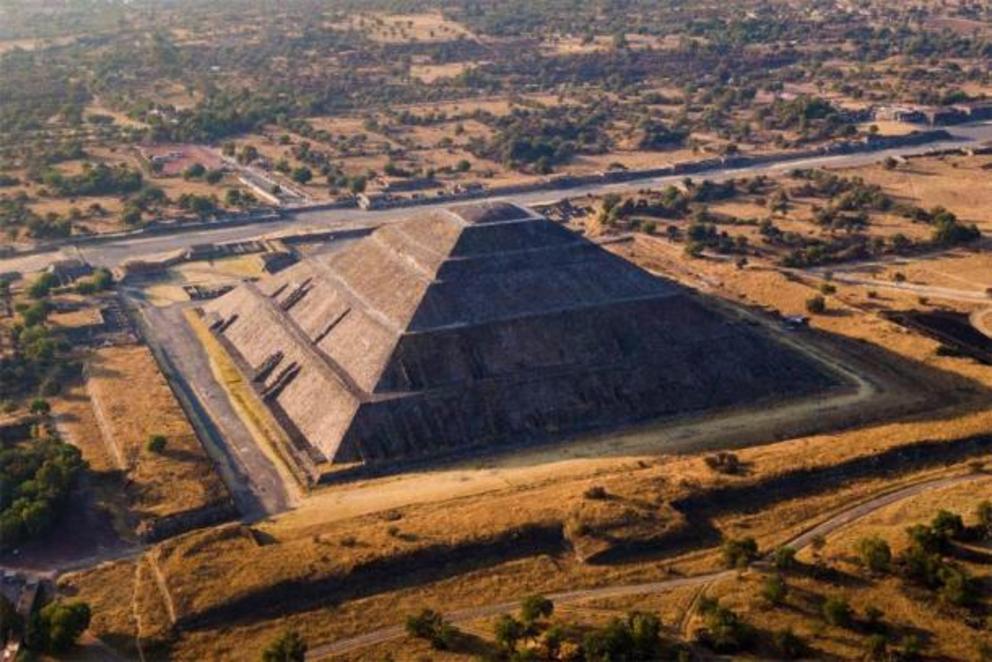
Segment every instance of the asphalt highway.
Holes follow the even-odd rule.
[[[112,268],[129,259],[154,256],[199,244],[253,239],[270,233],[294,229],[338,229],[372,227],[402,219],[422,211],[456,204],[448,202],[382,210],[363,211],[354,209],[300,210],[283,219],[246,225],[197,228],[190,231],[117,239],[77,246],[70,245],[50,252],[0,259],[0,273],[15,271],[25,273],[42,269],[53,262],[68,256],[82,256],[94,265]],[[889,156],[909,156],[935,150],[966,146],[992,140],[992,122],[947,128],[954,139],[923,145],[868,152],[818,157],[798,160],[786,159],[775,163],[736,168],[719,168],[694,174],[693,178],[717,180],[778,173],[800,167],[849,167],[877,162]],[[670,185],[681,181],[684,176],[678,175],[590,186],[543,190],[516,195],[481,198],[474,200],[504,200],[528,206],[554,201],[561,198]]]

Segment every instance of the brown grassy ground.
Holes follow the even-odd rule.
[[[902,633],[915,633],[928,643],[925,654],[941,659],[976,659],[976,643],[984,635],[966,626],[958,609],[936,605],[930,596],[894,577],[872,577],[855,562],[855,543],[863,537],[879,535],[888,541],[896,555],[906,544],[905,528],[913,524],[928,522],[940,508],[964,514],[966,523],[973,521],[971,514],[979,501],[992,497],[992,479],[987,481],[937,490],[882,509],[828,539],[820,555],[827,564],[838,569],[848,580],[839,582],[816,579],[807,572],[788,575],[790,595],[784,606],[771,609],[758,597],[763,574],[752,573],[740,580],[725,581],[713,587],[709,594],[737,610],[751,622],[766,631],[791,627],[822,655],[850,659],[858,658],[866,646],[867,632],[827,626],[819,616],[819,603],[827,595],[843,595],[861,618],[870,605],[882,609],[885,621],[894,632],[893,639],[898,642]],[[960,562],[974,577],[988,576],[988,563]],[[814,563],[813,553],[808,551],[799,556],[806,563]]]
[[[96,351],[88,364],[89,375],[88,388],[102,428],[126,469],[129,481],[128,492],[132,508],[142,519],[163,517],[211,505],[227,498],[227,491],[215,472],[212,464],[148,349],[142,346],[103,348]],[[160,454],[147,451],[146,445],[150,437],[157,434],[167,437],[167,449]]]
[[[827,434],[791,434],[769,422],[769,411],[750,412],[750,423],[764,423],[762,444],[735,451],[747,468],[743,476],[724,476],[709,469],[699,453],[700,439],[732,446],[747,443],[743,421],[691,420],[665,431],[650,427],[562,448],[549,448],[322,490],[307,499],[299,509],[255,526],[253,535],[237,525],[185,537],[161,546],[155,551],[180,617],[200,614],[283,581],[332,581],[342,595],[333,605],[305,608],[277,619],[246,620],[182,632],[172,653],[176,658],[234,657],[243,646],[259,647],[285,627],[298,628],[313,644],[396,623],[423,605],[451,609],[507,600],[532,592],[660,579],[671,572],[696,573],[719,567],[718,535],[754,535],[765,550],[841,509],[906,481],[962,469],[937,465],[903,476],[889,472],[807,494],[783,495],[753,512],[745,502],[712,516],[715,537],[657,555],[611,565],[587,565],[563,548],[496,563],[479,558],[475,566],[454,566],[452,577],[414,564],[404,567],[405,583],[376,589],[346,579],[363,564],[441,545],[454,546],[540,521],[563,528],[573,551],[596,550],[604,531],[631,542],[679,532],[682,522],[671,501],[720,486],[753,485],[798,471],[825,468],[923,440],[951,440],[988,433],[992,420],[983,395],[992,385],[991,369],[967,359],[937,355],[937,344],[880,317],[880,309],[914,305],[915,296],[895,294],[869,299],[865,287],[840,285],[828,302],[829,314],[814,317],[813,329],[880,370],[884,393],[898,374],[943,395],[956,394],[956,403],[935,411],[925,403],[886,422],[868,420]],[[732,300],[785,313],[803,313],[806,300],[822,282],[814,277],[789,277],[762,265],[741,270],[722,260],[688,260],[679,248],[651,238],[615,246],[636,262]],[[900,523],[932,508],[927,503],[965,504],[953,495],[939,494],[879,513],[867,523],[897,533]],[[739,602],[760,627],[787,624],[794,615],[760,610],[746,581],[713,590]],[[810,632],[825,651],[848,654],[862,644],[841,633],[812,628],[808,612],[795,615],[796,631]],[[957,655],[958,626],[934,624],[940,651]],[[427,652],[420,644],[403,641],[374,650],[404,658]],[[982,261],[966,251],[947,258],[970,265],[962,277],[982,273]],[[893,613],[909,620],[915,608],[904,598],[891,597]],[[600,502],[582,496],[591,485],[602,485],[612,498]],[[850,594],[859,610],[873,597],[870,591]],[[979,483],[962,493],[988,492],[988,483]],[[695,454],[681,455],[680,441],[695,446]],[[830,415],[829,405],[815,415]]]

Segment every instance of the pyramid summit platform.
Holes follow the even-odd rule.
[[[255,283],[247,282],[203,308],[212,329],[292,441],[295,452],[318,464],[378,464],[521,446],[639,422],[807,394],[836,385],[836,379],[822,366],[676,283],[650,274],[585,238],[520,206],[487,202],[435,211],[385,226],[340,251],[307,257],[293,267]]]

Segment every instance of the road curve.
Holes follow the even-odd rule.
[[[784,544],[799,551],[811,545],[814,539],[826,536],[889,505],[925,492],[988,477],[987,474],[976,473],[934,479],[913,484],[875,497],[847,508],[821,523],[812,527]],[[737,571],[728,570],[717,572],[639,584],[619,585],[554,593],[545,595],[559,605],[598,599],[643,595],[666,592],[677,588],[704,585],[722,578],[732,577]],[[364,634],[315,647],[308,652],[306,660],[317,660],[332,656],[344,654],[400,638],[405,635],[405,626],[395,625],[371,631]],[[445,614],[445,619],[456,624],[489,617],[493,617],[516,610],[522,598],[516,600],[453,611]]]

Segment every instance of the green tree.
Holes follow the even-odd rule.
[[[292,177],[297,183],[306,184],[312,180],[313,174],[311,170],[304,165],[293,170]]]
[[[825,312],[826,308],[826,299],[821,295],[816,295],[806,300],[806,310],[813,314],[821,314]]]
[[[831,596],[826,599],[822,606],[822,614],[824,619],[828,624],[839,627],[847,627],[851,625],[852,621],[852,612],[847,600],[840,596]]]
[[[508,614],[502,614],[497,620],[494,625],[494,633],[496,642],[502,646],[508,651],[512,652],[516,650],[517,643],[525,634],[525,625]]]
[[[728,539],[723,542],[721,550],[725,566],[729,568],[743,569],[758,557],[758,546],[754,538],[750,537],[739,539]]]
[[[878,573],[887,572],[890,568],[892,556],[891,549],[887,541],[877,536],[861,538],[857,544],[857,549],[858,557],[862,565],[872,572]]]
[[[780,571],[787,571],[792,570],[797,566],[796,555],[796,550],[788,546],[783,546],[776,549],[773,555],[773,564],[776,569]]]
[[[533,595],[524,599],[521,604],[521,618],[524,624],[530,629],[538,620],[549,618],[553,613],[554,609],[554,605],[552,601],[541,595]]]
[[[880,661],[888,659],[888,643],[886,637],[880,634],[874,634],[867,639],[865,646],[865,655],[863,659],[875,661]]]
[[[194,179],[203,177],[206,173],[206,169],[201,163],[194,163],[184,170],[183,175],[184,179]]]
[[[963,521],[960,515],[951,512],[947,510],[941,509],[934,518],[931,523],[931,527],[935,533],[945,541],[959,538],[965,529]]]
[[[21,617],[17,612],[15,605],[8,599],[4,595],[0,595],[0,647],[6,644],[10,637],[21,634],[23,627],[23,622]]]
[[[703,616],[704,628],[700,633],[699,638],[700,642],[719,653],[734,653],[745,649],[752,643],[754,636],[754,630],[746,623],[734,611],[719,604],[717,600],[708,598],[701,601],[699,609]]]
[[[449,623],[444,620],[441,614],[431,609],[426,608],[414,615],[408,616],[406,623],[406,630],[410,635],[429,641],[436,650],[446,650],[451,648],[458,634],[457,629]]]
[[[776,631],[773,636],[773,643],[779,655],[784,659],[795,659],[803,657],[807,652],[807,647],[804,641],[789,628]]]
[[[286,631],[270,643],[263,652],[261,657],[264,662],[304,662],[308,647],[306,642],[297,631]]]
[[[75,602],[67,603],[59,600],[48,604],[36,613],[30,625],[27,644],[30,649],[52,654],[63,653],[70,649],[79,637],[89,626],[91,618],[91,609],[85,602]]]
[[[51,409],[50,405],[44,398],[34,398],[30,404],[30,412],[33,414],[44,415],[49,413]]]
[[[149,438],[146,444],[146,450],[155,454],[161,454],[164,452],[167,445],[167,438],[161,434],[152,434]]]
[[[49,272],[44,272],[36,278],[28,288],[28,292],[29,296],[36,299],[40,299],[48,296],[52,289],[58,285],[58,280],[55,275]]]
[[[779,605],[784,601],[788,591],[788,586],[781,576],[776,574],[767,577],[763,583],[761,593],[762,597],[770,604],[774,606]]]
[[[977,505],[976,510],[976,518],[978,523],[979,535],[985,540],[992,538],[992,501],[988,500],[984,500]]]

